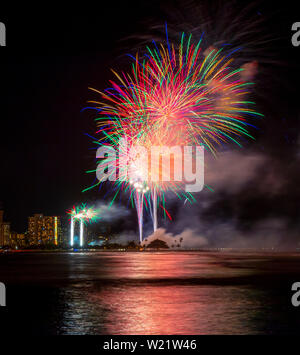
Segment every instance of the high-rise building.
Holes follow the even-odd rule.
[[[34,216],[28,218],[28,227],[29,241],[31,245],[44,245],[49,244],[58,245],[60,238],[61,225],[60,221],[60,217],[56,216],[45,216],[42,214],[34,214]]]
[[[0,229],[0,246],[7,246],[9,245],[10,237],[10,223],[8,222],[2,222]]]
[[[26,247],[27,245],[26,237],[24,233],[19,233],[11,231],[10,234],[10,241],[9,246],[13,248],[19,248]]]
[[[3,217],[4,211],[2,210],[0,210],[0,247],[7,246],[9,245],[10,237],[10,224],[9,222],[5,222],[3,221]]]

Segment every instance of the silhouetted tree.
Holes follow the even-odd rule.
[[[127,248],[130,249],[136,249],[137,247],[136,243],[134,241],[130,241],[129,243],[128,241]]]
[[[157,239],[153,240],[148,246],[147,244],[147,248],[162,249],[162,248],[166,249],[169,248],[165,241],[163,241],[159,239]]]

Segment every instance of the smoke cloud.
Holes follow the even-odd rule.
[[[142,244],[146,246],[148,245],[153,241],[157,239],[164,241],[168,246],[170,248],[178,248],[179,245],[182,248],[198,248],[202,247],[207,244],[206,238],[199,236],[191,229],[186,229],[181,233],[174,235],[171,233],[167,233],[165,228],[158,228],[156,231],[145,239]]]
[[[206,188],[202,191],[195,195],[197,202],[191,204],[186,201],[180,200],[170,193],[166,194],[168,210],[172,217],[171,221],[162,218],[162,211],[159,210],[159,227],[154,234],[150,217],[146,212],[144,218],[144,246],[156,239],[164,240],[170,248],[178,249],[178,243],[181,249],[204,248],[278,248],[287,249],[299,247],[298,235],[299,223],[297,208],[299,199],[298,179],[297,178],[298,160],[287,161],[284,169],[275,157],[262,151],[257,152],[240,150],[221,152],[216,160],[206,153],[205,160],[205,182],[213,191]],[[127,216],[129,212],[134,217],[135,210],[128,211],[125,207],[101,205],[103,218],[110,221]],[[123,231],[115,241],[124,245],[133,240],[138,243],[138,234],[134,225],[129,227],[129,232]]]
[[[102,202],[98,202],[95,207],[98,211],[100,216],[100,219],[104,222],[112,222],[125,217],[129,215],[131,213],[124,206],[115,204],[115,205],[106,204]]]

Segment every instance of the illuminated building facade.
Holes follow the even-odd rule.
[[[45,216],[42,214],[34,214],[34,216],[28,218],[28,227],[29,241],[31,245],[44,245],[48,244],[58,245],[60,241],[60,236],[61,226],[60,217],[56,216]]]
[[[20,248],[25,247],[27,246],[27,242],[26,237],[24,233],[20,233],[12,232],[11,230],[10,237],[10,244],[9,242],[10,247],[17,248],[17,247]]]
[[[4,211],[2,210],[0,210],[0,247],[7,246],[9,245],[10,239],[10,224],[9,222],[5,222],[3,221],[3,217]]]

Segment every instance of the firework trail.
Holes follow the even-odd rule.
[[[122,153],[127,159],[117,161],[112,157],[102,158],[97,167],[97,171],[104,171],[109,166],[109,172],[115,192],[112,203],[120,192],[128,192],[131,200],[135,204],[139,222],[140,241],[142,241],[143,209],[145,205],[153,220],[153,229],[157,230],[157,208],[161,207],[165,216],[169,215],[165,207],[165,192],[172,191],[181,199],[191,202],[195,199],[192,194],[184,191],[182,181],[152,181],[147,174],[148,162],[144,159],[138,159],[137,154],[129,155],[132,148],[138,146],[143,147],[148,151],[154,146],[162,147],[183,146],[203,146],[214,155],[224,144],[233,143],[241,146],[242,137],[253,139],[248,127],[255,127],[250,121],[263,115],[253,109],[254,102],[248,99],[253,83],[247,81],[247,76],[243,75],[244,68],[234,66],[234,58],[223,52],[223,48],[217,49],[212,47],[202,50],[201,41],[194,43],[191,35],[187,36],[182,33],[180,42],[176,47],[167,40],[166,44],[153,42],[153,47],[148,47],[144,56],[137,55],[133,59],[131,72],[119,74],[113,71],[118,81],[110,81],[111,87],[103,92],[90,88],[101,95],[101,101],[90,101],[100,113],[96,120],[98,127],[97,133],[102,135],[96,143],[100,146],[111,146],[117,149],[121,140]],[[99,183],[83,191],[85,191],[104,182],[100,179]]]
[[[76,221],[80,222],[80,246],[82,247],[84,243],[83,237],[84,235],[84,224],[85,224],[97,221],[100,217],[99,215],[99,211],[91,207],[87,208],[86,204],[82,204],[82,205],[74,207],[68,211],[67,212],[70,216],[70,244],[72,248],[74,244],[74,230]]]

